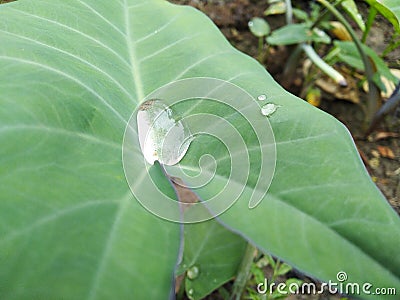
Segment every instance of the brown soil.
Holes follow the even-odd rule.
[[[362,138],[363,134],[361,127],[364,117],[361,106],[348,101],[337,100],[334,95],[323,93],[320,108],[334,116],[348,127],[355,140],[361,156],[372,178],[396,211],[400,214],[400,121],[398,117],[390,116],[376,128],[369,138]],[[257,51],[258,39],[249,32],[248,21],[253,17],[261,17],[267,20],[272,30],[280,27],[286,23],[283,15],[265,17],[263,13],[268,6],[267,1],[235,0],[170,0],[174,3],[194,6],[209,16],[220,29],[233,46],[252,57],[257,58]],[[269,54],[261,60],[269,73],[282,85],[292,93],[303,98],[302,87],[304,80],[302,66],[298,66],[294,80],[288,86],[283,80],[283,68],[293,48],[280,46],[282,47],[271,47],[265,50]],[[382,16],[378,15],[366,43],[378,53],[382,52],[388,43],[393,32],[392,26]],[[361,102],[366,100],[366,94],[357,87],[358,79],[350,76],[350,88],[344,89],[340,93],[347,94],[351,97],[352,93],[359,94]],[[400,49],[398,48],[385,57],[387,64],[393,68],[400,68]],[[366,16],[368,8],[365,4],[358,2],[361,13]]]

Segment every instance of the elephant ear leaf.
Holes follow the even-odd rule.
[[[138,32],[128,34],[127,30],[138,28],[134,21],[140,13],[129,7],[135,3],[86,1],[19,1],[0,6],[0,96],[0,294],[2,299],[130,299],[166,299],[171,292],[180,239],[180,225],[159,219],[145,210],[133,196],[126,183],[121,162],[122,139],[127,120],[139,101],[142,90],[138,82],[140,74],[136,69],[132,44],[146,34]],[[139,177],[136,184],[142,184]],[[148,14],[143,20],[151,18]]]
[[[121,161],[121,151],[125,129],[131,114],[148,94],[167,83],[184,78],[213,77],[236,84],[254,97],[264,93],[279,109],[268,117],[276,138],[277,160],[275,175],[268,193],[253,210],[248,206],[258,176],[250,176],[237,202],[218,218],[220,222],[266,252],[272,253],[310,275],[323,280],[335,280],[338,271],[346,271],[349,282],[359,283],[370,282],[375,287],[400,287],[400,258],[397,254],[400,237],[400,221],[366,173],[350,135],[339,122],[283,90],[257,62],[232,48],[211,21],[193,8],[175,6],[160,0],[97,1],[93,0],[21,0],[0,6],[0,137],[0,296],[5,299],[110,299],[167,299],[173,290],[173,277],[180,250],[181,228],[178,224],[160,219],[142,207],[130,190],[146,190],[144,197],[153,199],[161,193],[177,199],[161,169],[153,168],[151,176],[158,181],[155,187],[145,169],[139,171],[133,185],[128,186]],[[258,145],[254,134],[246,135],[252,120],[242,121],[242,115],[198,102],[197,110],[213,112],[216,108],[223,118],[233,123],[246,139],[246,145]],[[183,168],[199,171],[199,165],[195,159],[214,149],[215,141],[203,140],[190,146],[181,164]],[[228,180],[229,162],[222,158],[213,183],[198,190],[198,195],[204,199],[218,192]],[[257,172],[261,156],[250,154],[250,167]],[[204,251],[217,246],[216,242],[204,243]],[[192,258],[205,258],[204,253],[193,253]],[[373,298],[373,294],[360,297]]]

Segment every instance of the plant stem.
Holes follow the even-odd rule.
[[[384,50],[381,55],[381,58],[383,58],[389,53],[395,49],[400,46],[400,40],[395,41],[395,40],[398,36],[398,34],[392,37],[391,41],[387,47]]]
[[[362,43],[365,43],[366,39],[373,24],[376,16],[377,14],[377,10],[375,7],[371,6],[370,7],[370,8],[367,20],[365,29],[363,33],[362,40],[361,38]]]
[[[341,86],[347,86],[347,83],[344,77],[337,71],[329,65],[322,59],[320,57],[310,45],[306,44],[302,44],[302,48],[306,54],[314,64],[330,77],[337,83]]]
[[[263,42],[263,38],[265,38],[261,36],[260,38],[259,36],[258,45],[258,60],[261,64],[262,62],[262,54],[263,44],[264,46]]]
[[[295,74],[295,70],[298,63],[300,59],[300,57],[302,53],[302,48],[300,43],[296,47],[291,53],[285,65],[285,67],[283,73],[283,79],[281,83],[284,88],[288,88],[290,85]]]
[[[363,50],[362,45],[360,41],[351,26],[338,10],[327,1],[325,0],[316,0],[320,3],[326,7],[344,26],[349,33],[353,40],[362,59],[364,66],[369,88],[366,110],[366,115],[364,127],[365,129],[371,121],[373,116],[378,109],[379,98],[380,96],[379,91],[377,87],[373,81],[373,77],[374,73],[372,65],[369,59]]]
[[[318,26],[326,16],[328,13],[328,11],[326,10],[324,11],[323,11],[311,26],[310,28],[311,30]],[[334,7],[341,3],[344,0],[339,0],[334,3],[333,4]]]
[[[285,0],[286,8],[286,23],[288,24],[292,24],[293,20],[293,13],[291,0]]]
[[[370,126],[367,131],[367,135],[369,135],[374,129],[379,122],[387,115],[398,107],[400,106],[400,83],[399,83],[391,96],[385,103],[377,112],[374,116],[370,125]]]
[[[251,267],[254,260],[254,257],[257,250],[258,249],[249,243],[248,243],[240,266],[239,269],[236,279],[233,286],[233,290],[231,295],[230,300],[240,300],[242,294],[245,287],[250,274]]]
[[[333,47],[324,57],[324,61],[331,65],[332,65],[337,61],[337,57],[340,52],[340,49],[336,47]]]

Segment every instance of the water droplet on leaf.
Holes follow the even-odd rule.
[[[137,121],[139,141],[142,152],[147,162],[153,164],[157,159],[161,164],[168,165],[175,165],[181,160],[187,151],[193,138],[189,129],[179,115],[161,101],[157,99],[153,99],[144,102],[140,106],[137,113]]]
[[[188,278],[192,280],[196,279],[199,275],[199,268],[196,266],[192,266],[189,270],[188,268],[187,274]]]
[[[261,111],[262,115],[269,117],[270,116],[281,106],[271,103],[269,103],[265,105],[261,108]]]
[[[268,97],[264,94],[259,95],[257,98],[259,101],[265,101],[267,98]]]
[[[193,295],[194,294],[194,290],[192,289],[191,288],[188,292],[189,295]]]

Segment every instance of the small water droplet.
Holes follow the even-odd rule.
[[[271,103],[269,103],[265,105],[261,108],[261,111],[262,115],[269,117],[270,116],[281,106]]]
[[[249,27],[255,26],[254,25],[253,21],[249,21],[248,24]]]
[[[217,281],[217,279],[213,279],[213,282],[216,283]]]
[[[158,99],[154,99],[143,102],[140,106],[137,113],[137,121],[139,141],[142,152],[147,162],[153,164],[157,159],[161,164],[168,165],[175,165],[181,160],[187,151],[193,138],[188,127],[173,110]]]
[[[199,268],[196,266],[192,266],[192,267],[188,269],[187,274],[188,278],[192,280],[196,279],[199,275]]]
[[[259,101],[265,101],[267,98],[268,97],[264,94],[259,95],[257,98]]]
[[[193,295],[194,294],[194,290],[193,289],[189,289],[188,293],[189,295]]]

